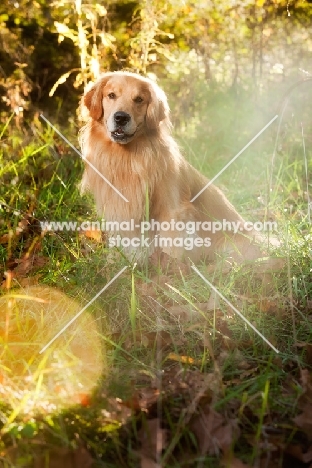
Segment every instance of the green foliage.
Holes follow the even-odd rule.
[[[0,85],[4,93],[0,106],[1,111],[12,109],[20,119],[27,110],[33,112],[38,107],[54,112],[63,101],[64,118],[77,107],[78,98],[88,80],[94,80],[103,70],[127,68],[144,73],[153,72],[163,77],[184,57],[192,53],[207,86],[214,87],[235,87],[239,85],[251,89],[259,101],[266,88],[298,76],[298,70],[309,74],[312,45],[311,34],[308,27],[312,14],[311,3],[298,0],[290,3],[285,0],[238,1],[234,4],[230,1],[206,2],[147,0],[142,2],[125,0],[118,1],[110,0],[105,3],[61,0],[51,3],[45,1],[31,2],[24,0],[15,3],[5,0],[0,11],[0,56],[1,60]],[[195,72],[185,61],[183,70],[186,75]]]

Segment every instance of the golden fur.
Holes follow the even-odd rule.
[[[152,81],[137,74],[126,72],[110,72],[104,74],[86,93],[82,100],[82,106],[88,110],[88,121],[81,131],[80,140],[83,156],[87,160],[128,199],[128,203],[117,194],[98,174],[93,168],[86,163],[81,185],[82,191],[90,190],[95,198],[98,213],[108,221],[128,221],[132,219],[138,224],[146,218],[146,201],[148,200],[149,219],[160,221],[207,221],[224,220],[243,223],[243,219],[218,188],[211,184],[193,203],[189,201],[208,183],[207,179],[188,163],[180,153],[178,146],[170,134],[171,124],[169,117],[169,109],[165,93]],[[260,249],[254,242],[255,233],[242,231],[237,234],[228,231],[215,233],[200,231],[195,234],[201,238],[211,237],[211,247],[195,247],[190,251],[180,247],[162,249],[174,257],[189,257],[195,261],[204,256],[209,259],[213,258],[216,252],[226,252],[227,256],[237,261],[252,260],[262,255]],[[187,233],[172,231],[147,233],[151,239],[156,235],[187,237]],[[115,121],[120,114],[122,119],[126,114],[130,120],[122,127]],[[122,235],[133,236],[141,235],[139,229]]]

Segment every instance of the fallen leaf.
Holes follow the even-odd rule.
[[[175,353],[169,353],[167,357],[165,358],[167,359],[186,364],[190,364],[194,365],[203,363],[201,359],[197,359],[197,360],[188,356],[182,355],[178,355]]]
[[[172,334],[164,330],[162,330],[155,332],[143,332],[139,331],[126,337],[123,337],[122,333],[119,332],[113,333],[110,337],[112,341],[117,342],[126,350],[132,350],[134,343],[136,346],[140,345],[146,348],[153,348],[156,346],[158,351],[159,350],[170,347],[174,343],[175,345],[182,344],[177,342],[177,340],[173,341]]]
[[[146,410],[150,407],[157,402],[160,396],[160,390],[157,388],[146,388],[140,390],[140,408],[145,411]]]
[[[46,263],[50,260],[46,257],[36,255],[30,256],[32,257],[22,259],[17,261],[18,265],[15,269],[15,273],[18,275],[24,275],[28,274],[36,269],[42,268]]]
[[[82,237],[84,236],[87,238],[95,241],[99,243],[100,242],[102,242],[103,238],[102,234],[103,234],[101,230],[95,229],[93,230],[86,230],[80,233],[81,238]]]
[[[137,286],[137,292],[142,296],[146,296],[151,297],[156,299],[159,295],[161,291],[161,290],[170,279],[168,276],[162,275],[153,275],[150,279],[149,281],[138,280],[137,283],[136,288]]]
[[[49,468],[91,468],[94,462],[94,461],[88,451],[85,448],[81,447],[73,450],[66,448],[60,448],[49,452],[49,456],[43,455],[39,459],[35,460],[33,468],[42,468],[43,466]],[[47,458],[50,464],[46,465],[46,462]]]
[[[166,429],[161,428],[161,421],[158,417],[154,419],[148,419],[143,421],[143,425],[138,434],[139,439],[141,443],[141,448],[139,454],[141,457],[141,467],[143,459],[146,464],[150,459],[156,461],[161,454],[163,450],[167,445],[168,433]],[[152,466],[145,464],[144,467]]]
[[[312,409],[311,405],[306,405],[305,410],[304,412],[293,418],[293,420],[297,425],[300,428],[307,434],[311,437],[312,433]]]
[[[281,302],[280,298],[276,297],[276,298],[265,297],[265,296],[260,299],[257,305],[259,309],[260,312],[266,313],[271,314],[269,313],[275,314],[279,314],[284,310],[285,310],[284,306]]]
[[[10,240],[13,236],[13,232],[11,230],[10,232],[5,234],[1,236],[0,237],[0,245],[8,244]]]
[[[191,305],[190,304],[186,305],[177,305],[166,308],[170,315],[179,319],[184,320],[190,320],[194,319],[198,320],[200,319],[205,320],[205,316],[204,313],[215,309],[216,303],[214,297],[210,303],[211,295],[208,302],[202,303],[195,303]]]
[[[302,431],[303,430],[307,436],[309,440],[312,440],[312,380],[311,373],[306,369],[302,369],[301,372],[301,378],[300,378],[303,390],[303,392],[298,401],[298,408],[303,412],[292,419]]]
[[[7,244],[13,240],[19,238],[23,233],[23,237],[26,238],[35,234],[40,234],[41,230],[39,221],[35,218],[28,214],[27,213],[22,220],[18,222],[18,226],[13,230],[9,230],[9,232],[4,234],[0,237],[0,244]]]
[[[141,455],[141,468],[163,468],[160,465],[153,460],[144,456],[145,455]]]
[[[295,345],[296,347],[305,349],[306,353],[306,361],[309,366],[312,367],[312,344],[303,342],[304,343],[299,342],[297,343],[295,343]]]
[[[94,461],[89,452],[83,447],[79,447],[75,450],[65,447],[49,450],[49,447],[43,447],[40,443],[40,453],[37,444],[31,444],[34,454],[34,459],[32,464],[22,464],[26,468],[92,468]],[[11,447],[4,454],[6,458],[16,466],[22,466],[19,464],[14,464],[19,460],[21,455],[17,447]]]
[[[250,465],[248,465],[244,463],[239,459],[231,455],[225,455],[221,460],[221,466],[225,468],[251,468]]]
[[[149,260],[151,265],[159,269],[159,268],[168,275],[181,275],[181,273],[185,275],[191,272],[190,265],[189,265],[177,259],[172,257],[164,252],[160,248],[156,248],[152,255],[150,255]]]
[[[239,431],[235,420],[230,420],[226,422],[223,416],[215,411],[210,405],[205,405],[201,410],[200,414],[196,415],[191,422],[191,428],[197,439],[200,452],[203,455],[207,454],[214,455],[218,455],[221,451],[226,452],[231,446],[238,435]]]
[[[18,280],[19,286],[25,288],[29,288],[27,287],[39,285],[39,282],[41,278],[41,275],[38,274],[33,276],[24,277]]]
[[[295,458],[303,462],[304,463],[308,463],[312,461],[312,447],[311,445],[308,449],[303,451],[303,449],[300,445],[296,444],[292,444],[288,446],[287,446],[285,450],[286,453],[291,455]]]

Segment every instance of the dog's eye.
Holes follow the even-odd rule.
[[[143,98],[139,96],[138,95],[135,99],[134,97],[134,102],[138,103],[142,103],[143,102]]]
[[[113,93],[109,93],[108,96],[109,99],[115,99],[116,98],[116,94],[112,92]]]

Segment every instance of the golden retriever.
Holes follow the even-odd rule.
[[[88,119],[86,125],[81,129],[79,138],[83,156],[87,161],[81,184],[82,193],[87,190],[91,191],[95,199],[99,215],[109,222],[123,223],[124,229],[117,232],[128,240],[123,245],[128,256],[134,259],[134,253],[141,253],[147,245],[149,254],[156,247],[161,247],[164,252],[176,258],[189,258],[194,262],[203,257],[214,259],[216,252],[236,261],[251,260],[261,257],[262,253],[259,246],[255,241],[257,234],[244,228],[244,220],[219,189],[213,185],[209,185],[193,202],[191,201],[209,181],[185,160],[171,134],[171,125],[166,95],[154,81],[134,73],[118,71],[105,73],[85,94],[82,99],[82,107],[87,109]],[[111,245],[116,245],[117,231],[110,232]],[[229,227],[230,223],[240,226],[235,234]],[[212,222],[217,223],[218,229],[210,228]],[[150,229],[146,229],[149,221]]]

